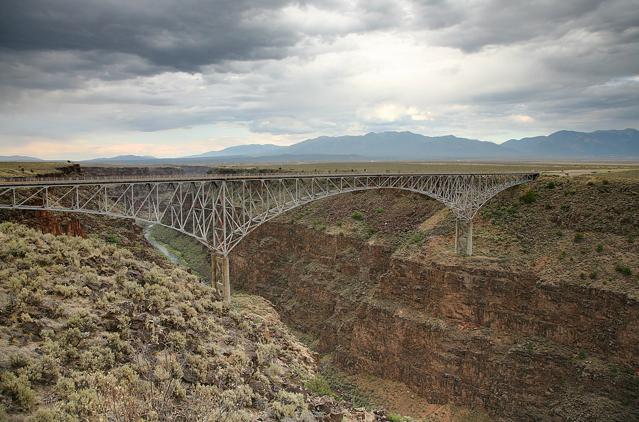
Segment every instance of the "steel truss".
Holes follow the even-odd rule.
[[[456,227],[455,252],[466,255],[472,255],[472,220],[482,205],[502,190],[534,180],[539,173],[504,173],[500,174],[369,174],[264,176],[260,177],[216,177],[189,179],[177,176],[171,179],[87,180],[68,181],[52,180],[0,183],[0,208],[9,209],[42,210],[85,213],[137,219],[169,227],[197,239],[211,250],[211,283],[228,303],[231,299],[228,253],[246,236],[259,225],[292,209],[315,200],[343,193],[372,189],[401,189],[426,195],[444,203],[457,217]]]
[[[44,181],[27,184],[0,184],[0,208],[77,212],[138,219],[166,226],[197,239],[218,255],[225,257],[245,237],[259,225],[292,209],[315,200],[342,193],[371,189],[401,189],[423,194],[441,202],[451,210],[462,224],[470,224],[481,206],[498,193],[512,186],[528,182],[538,177],[538,173],[504,173],[500,174],[363,174],[239,177],[163,180]],[[462,253],[473,253],[471,248],[456,248]],[[461,243],[472,245],[470,241]]]

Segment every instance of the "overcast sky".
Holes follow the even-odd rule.
[[[273,143],[285,145],[320,135],[362,134],[371,131],[408,130],[427,135],[449,134],[497,142],[564,129],[585,130],[639,127],[639,0],[543,0],[539,1],[411,0],[314,0],[293,2],[284,0],[1,0],[0,5],[0,155],[24,154],[48,158],[76,159],[123,154],[182,156],[245,143]]]

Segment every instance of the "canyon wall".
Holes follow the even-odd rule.
[[[299,225],[271,222],[260,227],[237,247],[231,258],[234,288],[261,295],[271,301],[288,324],[318,338],[318,351],[332,354],[336,363],[344,369],[364,372],[406,383],[419,394],[435,402],[450,402],[484,407],[496,417],[519,420],[599,420],[604,414],[608,420],[626,420],[639,417],[639,386],[636,370],[639,366],[639,303],[621,294],[577,285],[543,283],[531,272],[506,271],[483,265],[478,258],[470,258],[460,265],[406,259],[390,249],[346,236],[328,234]]]

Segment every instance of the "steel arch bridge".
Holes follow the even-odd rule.
[[[0,208],[9,209],[42,210],[86,213],[137,219],[171,228],[197,239],[212,251],[212,279],[216,288],[221,289],[226,300],[230,300],[228,254],[244,237],[261,224],[294,208],[312,201],[342,193],[373,189],[399,189],[419,193],[440,201],[453,212],[457,219],[455,245],[456,253],[472,255],[472,220],[482,205],[502,190],[534,180],[539,173],[447,174],[381,174],[310,174],[288,175],[186,177],[177,176],[116,179],[7,181],[0,183]]]

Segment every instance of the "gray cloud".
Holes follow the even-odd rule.
[[[131,135],[166,137],[173,130],[191,131],[204,138],[217,136],[221,126],[234,128],[237,137],[256,136],[259,142],[270,139],[291,141],[310,136],[396,129],[421,131],[431,134],[453,133],[478,138],[497,139],[564,128],[575,129],[636,125],[639,112],[639,10],[636,0],[582,0],[514,2],[505,0],[474,2],[451,0],[374,0],[350,2],[339,0],[183,0],[108,0],[97,2],[78,0],[10,0],[0,2],[0,150],[14,146],[16,137],[52,138]]]
[[[170,66],[177,69],[193,71],[202,65],[228,60],[243,60],[281,57],[283,48],[293,45],[296,41],[289,30],[269,24],[274,12],[286,4],[284,0],[262,0],[258,2],[243,0],[219,0],[215,1],[195,0],[177,2],[168,0],[142,0],[133,2],[126,0],[91,2],[79,0],[61,0],[53,2],[43,0],[3,1],[0,8],[1,47],[16,51],[92,51],[115,52],[139,56],[158,66]]]
[[[589,32],[608,32],[612,42],[635,42],[639,37],[639,33],[635,30],[639,24],[639,9],[635,1],[575,0],[554,1],[550,0],[543,0],[524,2],[515,2],[507,0],[492,0],[485,2],[470,2],[439,0],[427,0],[413,2],[414,24],[419,28],[433,31],[431,38],[435,43],[460,48],[466,51],[475,51],[489,45],[505,45],[537,39],[558,39],[572,31],[581,30]]]

